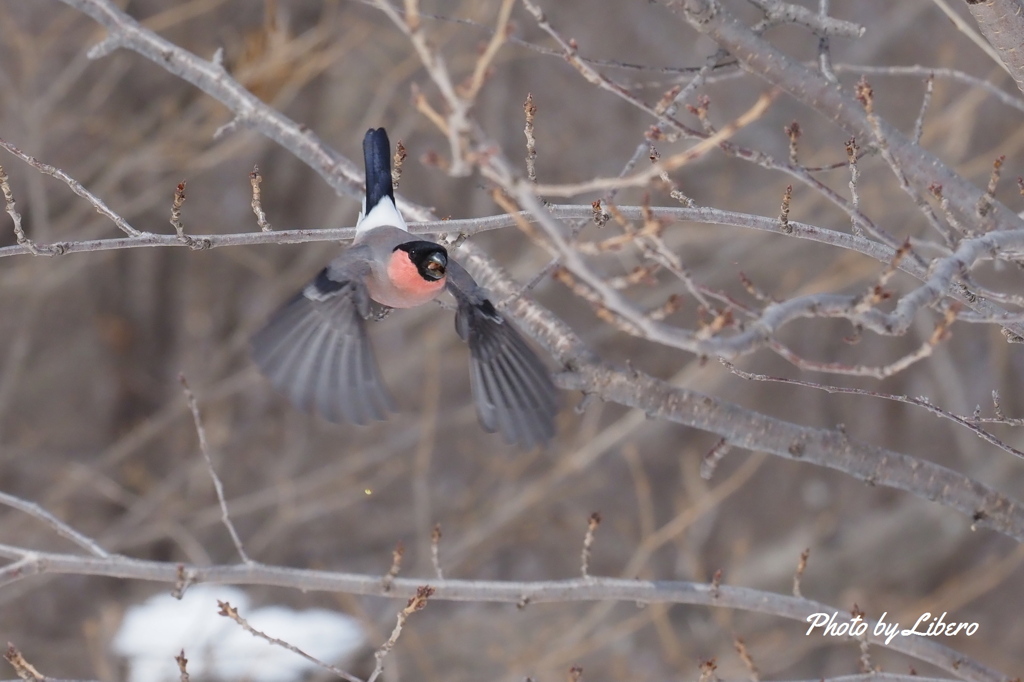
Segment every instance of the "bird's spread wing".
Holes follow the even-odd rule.
[[[383,384],[365,328],[365,318],[370,312],[371,304],[363,279],[364,264],[356,247],[326,268],[294,298],[282,307],[252,339],[252,357],[271,383],[293,403],[305,411],[316,411],[329,421],[362,424],[386,418],[393,404]]]
[[[545,444],[553,438],[558,405],[556,389],[545,365],[509,321],[498,312],[465,270],[449,258],[448,269],[448,288],[458,302],[456,328],[461,338],[468,343],[471,355],[471,386],[479,419],[487,431],[500,431],[507,442],[516,443],[525,448]]]

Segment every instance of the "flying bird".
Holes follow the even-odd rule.
[[[447,290],[456,300],[455,331],[469,345],[471,388],[480,424],[489,432],[499,431],[507,442],[526,448],[545,444],[554,437],[558,398],[549,370],[508,319],[496,309],[488,295],[442,245],[412,236],[394,201],[390,144],[384,128],[368,130],[363,140],[366,192],[352,245],[330,263],[294,297],[284,305],[252,339],[252,357],[268,380],[301,410],[315,412],[330,421],[360,424],[386,419],[394,404],[383,382],[367,333],[367,323],[391,309],[423,306]]]

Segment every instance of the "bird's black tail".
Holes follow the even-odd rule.
[[[391,152],[389,139],[384,128],[369,129],[364,137],[363,146],[366,181],[366,197],[365,210],[367,214],[387,195],[394,203],[394,193],[391,172]]]

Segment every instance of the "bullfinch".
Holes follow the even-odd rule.
[[[353,244],[324,268],[299,293],[286,303],[252,339],[252,358],[272,384],[302,411],[314,411],[330,421],[360,424],[386,419],[394,404],[381,379],[365,324],[393,308],[409,308],[428,303],[447,290],[456,301],[455,329],[469,346],[471,389],[480,423],[489,432],[499,431],[507,442],[526,448],[545,444],[554,437],[558,399],[550,372],[505,315],[501,314],[467,271],[448,254],[444,246],[411,235],[394,201],[390,144],[385,129],[369,129],[363,140],[366,192]]]

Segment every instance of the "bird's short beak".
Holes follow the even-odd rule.
[[[436,252],[430,254],[426,259],[424,266],[424,274],[427,278],[435,281],[439,280],[445,276],[447,261],[446,256],[440,252]]]

